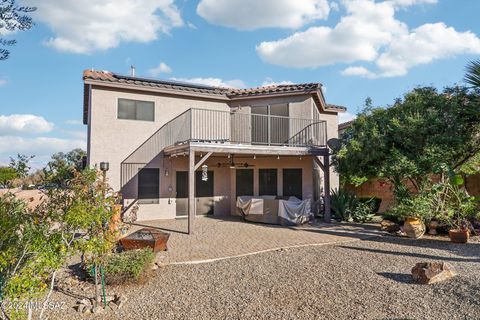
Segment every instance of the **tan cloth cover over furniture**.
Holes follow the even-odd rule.
[[[311,200],[300,200],[294,197],[291,197],[287,200],[276,199],[276,196],[239,196],[236,205],[239,210],[246,221],[274,224],[287,225],[295,225],[302,224],[310,220],[313,216],[311,209]]]

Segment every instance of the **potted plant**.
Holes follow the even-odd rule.
[[[399,217],[404,219],[403,232],[410,238],[418,239],[424,235],[426,228],[424,221],[430,214],[430,203],[428,199],[422,195],[414,195],[414,196],[404,199],[393,208],[393,213]]]
[[[455,228],[449,230],[449,235],[451,242],[458,243],[467,243],[469,239],[470,233],[470,224],[468,220],[462,219],[459,218],[458,222],[456,223]]]

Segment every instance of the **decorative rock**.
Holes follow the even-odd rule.
[[[151,270],[157,270],[158,269],[158,265],[155,263],[153,264],[152,265]]]
[[[84,298],[84,299],[79,300],[78,299],[77,304],[87,305],[90,305],[90,301],[88,299]]]
[[[92,311],[95,314],[99,314],[104,312],[104,309],[102,307],[98,306],[97,306],[93,308]]]
[[[82,313],[84,313],[84,309],[88,308],[85,305],[81,304],[77,304],[74,308],[77,312]]]
[[[119,307],[117,308],[121,308],[124,305],[127,300],[125,296],[123,295],[115,295],[115,298],[114,303]]]
[[[447,263],[443,262],[424,262],[418,263],[412,269],[412,276],[415,283],[422,284],[431,284],[449,279],[456,275],[451,265]]]

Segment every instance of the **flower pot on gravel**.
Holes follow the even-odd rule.
[[[423,236],[426,228],[425,225],[421,219],[413,217],[408,217],[410,218],[406,218],[403,228],[403,230],[409,238],[412,238],[417,239]]]
[[[463,230],[461,229],[453,229],[449,230],[449,236],[451,240],[451,242],[456,243],[467,243],[469,239],[470,233],[468,229]]]

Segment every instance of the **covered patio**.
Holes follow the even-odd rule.
[[[323,221],[327,223],[331,223],[330,194],[330,162],[328,148],[308,147],[281,147],[245,145],[231,145],[220,143],[207,143],[200,141],[187,141],[187,142],[166,148],[164,151],[164,156],[173,157],[180,155],[188,156],[188,215],[187,226],[188,234],[194,234],[194,219],[196,216],[195,185],[195,172],[201,169],[201,168],[212,155],[222,155],[232,157],[236,155],[263,156],[277,157],[286,156],[312,157],[313,160],[323,172]]]

